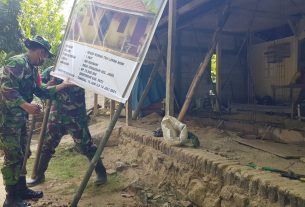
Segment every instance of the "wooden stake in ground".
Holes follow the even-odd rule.
[[[46,132],[49,115],[52,102],[53,101],[49,100],[47,102],[46,110],[44,116],[41,130],[39,140],[37,149],[36,154],[36,158],[33,167],[31,178],[34,179],[36,178],[37,174],[37,169],[39,164],[40,158],[41,153],[44,140],[45,134]]]
[[[37,174],[37,170],[40,159],[41,152],[45,134],[46,133],[47,125],[48,120],[51,106],[52,102],[51,100],[48,100],[46,110],[44,115],[43,122],[39,139],[38,148],[37,147],[36,157],[32,172],[31,178],[34,179],[36,178]],[[71,17],[73,12],[75,8],[76,2],[78,0],[74,0],[72,8],[72,10],[70,13],[68,23],[66,29],[65,28],[64,40],[67,38],[69,27],[71,27]],[[59,55],[57,55],[55,61],[57,64]],[[61,46],[62,48],[62,45]]]
[[[214,33],[211,46],[208,52],[205,56],[202,62],[197,70],[197,72],[195,75],[190,87],[186,96],[186,99],[179,114],[178,119],[180,121],[184,120],[185,115],[188,110],[195,91],[201,79],[201,78],[207,67],[215,50],[216,46],[218,42],[219,35],[220,35],[225,24],[228,18],[229,14],[228,15],[229,3],[224,9],[217,28]]]
[[[24,157],[23,164],[21,170],[21,175],[26,175],[26,166],[27,160],[30,154],[30,146],[33,133],[33,132],[35,128],[36,120],[35,115],[32,115],[31,125],[30,123],[30,125],[27,139],[27,143],[26,148],[24,153]]]
[[[113,118],[109,124],[105,133],[101,141],[93,158],[90,163],[90,165],[85,175],[79,188],[72,201],[71,206],[72,207],[77,207],[77,205],[85,189],[90,178],[98,160],[99,160],[105,146],[108,141],[108,140],[117,121],[120,115],[124,105],[123,103],[120,103],[117,110],[116,111]]]
[[[131,94],[127,101],[125,105],[125,109],[126,121],[126,125],[129,126],[131,125],[132,113],[132,96]]]
[[[114,115],[116,102],[114,100],[110,100],[110,120],[112,120]]]
[[[96,116],[98,115],[98,94],[94,94],[94,106],[93,115]]]

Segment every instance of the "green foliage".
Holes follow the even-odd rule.
[[[216,72],[217,74],[216,70],[217,66],[216,62],[217,60],[216,54],[214,54],[211,59],[211,74],[212,82],[215,83],[216,83]]]
[[[0,3],[3,4],[7,5],[8,4],[8,0],[0,0]]]
[[[157,13],[159,9],[161,4],[162,4],[163,0],[143,0],[143,2],[145,5],[150,11],[150,12]]]
[[[22,49],[22,45],[20,40],[21,36],[19,25],[17,19],[17,18],[20,8],[19,4],[21,0],[0,0],[0,51],[3,52],[9,53],[13,52],[16,53],[20,53]]]
[[[20,4],[21,11],[19,17],[18,15],[18,20],[23,36],[27,38],[32,38],[36,35],[40,35],[44,37],[49,40],[52,47],[52,52],[56,54],[60,43],[62,39],[64,28],[64,16],[60,13],[64,0],[23,0]]]
[[[0,68],[5,65],[5,61],[9,58],[17,54],[14,52],[7,53],[4,51],[0,51]]]
[[[7,55],[8,54],[3,51],[0,51],[0,67],[4,66],[4,65]]]
[[[89,6],[86,0],[78,0],[76,6],[75,5],[74,15],[78,14],[76,15],[80,16],[85,16],[87,12],[87,9]]]

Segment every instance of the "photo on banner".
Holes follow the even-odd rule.
[[[68,78],[74,83],[84,88],[89,89],[108,98],[124,103],[126,102],[130,94],[135,80],[145,56],[167,1],[168,0],[78,0],[72,10],[72,12],[63,43],[53,75],[63,79]]]

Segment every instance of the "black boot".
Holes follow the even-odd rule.
[[[26,184],[26,180],[25,176],[20,176],[17,186],[17,189],[21,198],[26,200],[31,199],[36,200],[43,197],[43,192],[41,191],[34,191],[28,188]]]
[[[6,198],[3,204],[3,207],[26,207],[31,206],[30,203],[28,203],[22,200],[20,196],[18,194],[17,189],[17,185],[7,185],[5,188],[7,193]]]
[[[98,161],[95,167],[96,177],[95,184],[98,185],[102,185],[106,183],[107,181],[107,175],[106,170],[101,160],[98,160]],[[96,150],[93,150],[95,151],[91,151],[93,152],[91,153],[86,154],[86,158],[87,157],[89,161],[91,161],[93,157]]]
[[[45,176],[43,173],[42,175],[38,174],[34,179],[27,180],[27,186],[32,187],[40,184],[44,182],[45,180]]]
[[[107,181],[107,175],[106,170],[101,160],[98,160],[98,161],[95,168],[96,176],[95,184],[98,185],[102,185],[106,183]]]
[[[32,187],[42,183],[45,181],[45,173],[48,167],[48,165],[52,157],[52,153],[44,151],[43,151],[40,158],[39,164],[37,170],[37,174],[35,178],[27,181],[27,185],[30,187]]]

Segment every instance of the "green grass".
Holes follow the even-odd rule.
[[[56,152],[50,162],[48,168],[46,172],[46,182],[50,183],[54,183],[55,186],[58,183],[61,187],[53,189],[52,191],[63,195],[67,195],[74,194],[78,188],[89,166],[89,162],[85,156],[77,152],[73,147],[73,145],[66,145],[64,146],[59,146],[56,150]],[[125,179],[119,175],[108,176],[108,180],[105,186],[94,186],[95,173],[93,171],[90,181],[89,181],[85,192],[86,196],[93,196],[97,195],[101,193],[118,192],[124,188],[124,183]],[[34,162],[34,158],[30,158],[27,163],[28,176],[31,174]]]
[[[102,192],[116,192],[121,191],[124,187],[124,178],[119,175],[111,175],[113,176],[108,176],[108,180],[105,186],[106,187],[100,186],[96,186],[93,182],[89,182],[86,191],[86,193],[90,195],[96,195]]]
[[[46,172],[46,178],[49,180],[65,181],[65,180],[69,179],[82,177],[87,169],[89,165],[87,158],[74,150],[73,146],[65,146],[65,148],[63,147],[58,147],[56,151],[49,164],[49,166]],[[28,160],[27,164],[27,168],[28,172],[31,172],[33,167],[34,161],[32,158]]]

